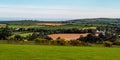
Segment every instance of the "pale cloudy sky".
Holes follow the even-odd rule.
[[[59,18],[63,19],[66,18],[70,19],[85,18],[98,18],[102,17],[106,18],[110,17],[108,18],[120,18],[120,0],[0,0],[0,18],[18,18],[16,17],[23,18],[49,18],[47,19],[52,18]]]

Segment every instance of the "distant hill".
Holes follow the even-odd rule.
[[[37,23],[38,22],[40,21],[28,20],[17,20],[19,21],[15,20],[17,21],[0,21],[0,23],[8,24],[13,25],[33,25]]]
[[[55,23],[59,21],[44,21],[32,20],[14,20],[12,21],[0,21],[1,24],[5,24],[14,25],[36,25],[36,23],[47,23],[45,22],[50,23]]]
[[[0,21],[0,23],[8,24],[17,25],[33,25],[37,23],[41,23],[48,22],[46,23],[52,22],[52,23],[56,22],[69,23],[84,23],[97,24],[120,24],[120,18],[92,18],[90,19],[77,19],[69,20],[59,21],[53,20],[55,21],[46,21],[32,20],[18,20],[14,21],[16,20],[10,21]]]
[[[95,18],[91,19],[79,19],[69,20],[65,22],[74,23],[94,23],[107,24],[120,24],[120,19],[118,18]]]

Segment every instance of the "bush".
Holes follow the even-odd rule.
[[[48,41],[46,39],[42,38],[38,38],[34,39],[35,43],[38,44],[47,44]]]
[[[62,45],[60,46],[66,45],[67,41],[66,43],[65,39],[63,39],[59,37],[55,40],[51,40],[51,45]]]
[[[120,46],[120,42],[114,42],[113,45],[117,45]]]
[[[25,38],[20,35],[15,35],[14,38],[14,40],[21,41]]]
[[[10,44],[14,41],[14,38],[7,38],[7,43]]]
[[[70,45],[74,46],[78,46],[82,45],[82,42],[78,40],[71,40],[70,43]]]
[[[66,45],[66,43],[65,39],[60,39],[62,38],[56,40],[57,45]]]
[[[112,45],[113,43],[109,41],[105,41],[104,44],[105,47],[112,47]]]
[[[87,42],[83,42],[83,46],[87,46],[91,47],[92,45],[92,43]]]

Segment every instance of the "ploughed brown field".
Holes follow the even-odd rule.
[[[51,37],[54,41],[55,40],[59,37],[66,40],[67,41],[74,40],[80,37],[81,36],[85,37],[89,34],[85,33],[87,34],[52,34],[47,36]],[[98,36],[98,34],[95,35]]]

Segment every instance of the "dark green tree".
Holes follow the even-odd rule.
[[[118,35],[114,35],[109,38],[107,39],[110,40],[112,42],[114,42],[119,38]]]
[[[33,40],[37,38],[38,36],[38,34],[34,32],[32,35],[28,36],[28,40]]]
[[[8,37],[12,35],[12,29],[9,28],[8,25],[6,27],[1,29],[0,32],[0,39],[6,40]]]

